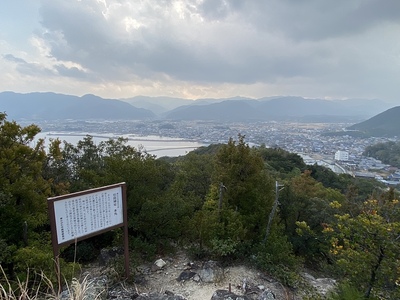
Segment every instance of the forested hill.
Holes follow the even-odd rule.
[[[307,99],[300,97],[278,97],[274,98],[227,100],[216,102],[201,102],[201,105],[196,104],[197,100],[192,104],[179,107],[166,113],[164,117],[168,119],[181,120],[218,120],[233,121],[237,120],[244,121],[253,120],[276,121],[320,122],[352,122],[366,119],[382,111],[382,107],[387,108],[391,106],[378,100],[364,100],[350,99],[345,101],[337,100],[311,99]]]
[[[374,180],[355,178],[347,174],[338,175],[319,165],[307,166],[299,155],[276,148],[250,147],[243,136],[229,139],[226,144],[214,145],[172,160],[160,159],[127,145],[124,139],[104,141],[97,144],[89,135],[75,145],[55,140],[50,141],[49,154],[44,151],[44,140],[39,140],[32,149],[32,141],[41,128],[34,125],[23,127],[7,120],[5,115],[0,113],[0,264],[5,275],[16,281],[16,276],[26,279],[27,270],[42,271],[54,277],[47,198],[122,182],[126,183],[129,247],[133,254],[131,264],[137,265],[141,260],[154,258],[178,249],[186,249],[193,259],[217,260],[224,264],[232,262],[248,263],[257,267],[260,271],[276,278],[293,291],[302,285],[299,274],[306,266],[335,279],[358,297],[337,299],[361,299],[378,296],[383,299],[400,299],[400,291],[397,286],[400,276],[400,197],[398,192]],[[62,249],[60,256],[61,270],[67,274],[80,270],[71,262],[88,262],[97,258],[101,249],[121,244],[121,231],[116,230],[80,242]],[[322,299],[309,294],[307,299]]]
[[[237,97],[218,99],[203,99],[193,100],[164,97],[137,97],[123,100],[107,99],[92,95],[76,96],[52,93],[32,93],[22,94],[10,92],[1,92],[0,97],[0,112],[4,112],[12,119],[18,120],[25,119],[34,120],[53,119],[77,119],[138,120],[149,119],[194,120],[237,121],[283,121],[306,122],[359,122],[367,119],[388,108],[393,106],[377,99],[364,99],[332,100],[318,99],[306,99],[301,97],[287,96],[268,97],[256,99]]]
[[[119,120],[146,119],[155,117],[153,112],[142,108],[137,108],[123,101],[110,99],[105,99],[92,95],[85,95],[81,97],[51,93],[36,93],[22,94],[10,92],[0,93],[0,112],[5,112],[10,119],[48,120],[63,119],[96,119]]]
[[[363,122],[353,125],[348,129],[353,130],[358,130],[363,132],[368,135],[373,136],[384,136],[388,137],[395,136],[400,136],[400,106],[396,106],[381,113]]]
[[[398,143],[391,141],[384,143],[380,143],[368,146],[365,150],[363,154],[366,156],[374,157],[375,158],[382,161],[383,163],[388,164],[395,167],[400,168],[400,142],[396,142]]]

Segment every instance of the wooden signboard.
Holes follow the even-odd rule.
[[[111,230],[120,227],[124,227],[124,244],[126,277],[129,278],[129,257],[126,200],[126,186],[124,182],[112,185],[60,196],[48,198],[48,206],[52,236],[52,240],[53,250],[57,267],[57,272],[60,277],[59,264],[59,252],[61,247],[68,245]]]

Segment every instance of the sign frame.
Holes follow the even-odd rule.
[[[125,274],[126,278],[129,278],[129,250],[128,233],[127,210],[126,183],[124,182],[86,190],[54,197],[47,198],[49,216],[50,222],[53,251],[56,265],[56,271],[59,284],[61,283],[60,278],[61,277],[59,260],[60,251],[61,247],[66,246],[109,231],[118,228],[123,227],[124,237],[124,250]],[[110,226],[100,226],[101,228],[97,230],[92,228],[88,234],[82,233],[78,236],[60,242],[59,240],[58,233],[61,229],[56,226],[60,226],[60,222],[58,222],[57,210],[59,214],[62,209],[56,209],[55,206],[64,201],[66,206],[68,201],[72,201],[77,198],[84,197],[88,197],[106,193],[117,189],[121,194],[122,199],[117,199],[122,206],[122,222],[114,223],[110,221]],[[74,223],[76,232],[78,232],[77,226],[83,226],[79,221]],[[100,211],[96,211],[96,207],[92,207],[92,211],[94,211],[94,215]],[[97,215],[99,220],[102,216]],[[72,229],[72,225],[68,227]],[[72,234],[73,237],[76,234]]]

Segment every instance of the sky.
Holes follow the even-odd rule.
[[[94,94],[106,98],[127,98],[139,95],[176,97],[192,99],[205,98],[224,98],[238,96],[254,98],[282,95],[302,96],[308,98],[343,99],[354,98],[377,99],[400,105],[400,0],[152,0],[3,0],[0,5],[0,91],[29,92],[53,92],[74,95]]]

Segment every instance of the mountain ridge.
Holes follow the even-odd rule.
[[[360,131],[370,136],[382,136],[389,137],[400,136],[400,106],[395,106],[381,113],[376,115],[369,119],[359,123],[353,125],[347,128],[350,130],[355,130]]]
[[[94,95],[88,94],[81,97],[69,95],[46,92],[45,93],[39,92],[23,94],[11,92],[2,92],[0,95],[0,110],[6,113],[10,119],[29,119],[33,120],[38,119],[46,120],[63,119],[108,119],[112,120],[125,119],[143,119],[154,118],[155,114],[151,111],[135,107],[126,102],[114,99],[104,99]]]
[[[346,122],[357,123],[365,120],[391,107],[391,105],[380,100],[355,99],[343,100],[308,99],[297,96],[281,96],[265,97],[257,99],[239,96],[226,98],[208,98],[193,100],[169,97],[156,97],[140,96],[124,99],[106,99],[90,94],[79,97],[75,96],[48,92],[37,92],[24,94],[11,92],[0,92],[0,111],[5,111],[10,118],[21,119],[103,119],[116,120],[121,119],[138,120],[151,119],[182,120],[212,120],[229,122],[234,121],[281,121],[304,122]]]

